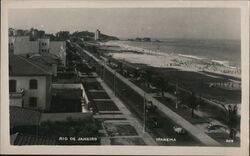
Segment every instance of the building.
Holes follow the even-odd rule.
[[[16,30],[12,28],[9,28],[8,32],[9,30],[9,36],[15,36],[16,34]]]
[[[30,109],[13,106],[10,106],[10,127],[13,133],[15,133],[18,128],[18,127],[31,126],[38,126],[40,122],[40,120],[42,113],[38,111]]]
[[[82,112],[82,113],[87,112],[89,112],[85,109],[88,104],[89,101],[82,83],[80,80],[79,75],[72,71],[73,72],[68,72],[58,73],[57,78],[56,76],[54,80],[53,78],[52,87],[52,95],[51,108],[51,112],[59,113],[72,112]]]
[[[30,31],[30,40],[34,41],[37,40],[38,36],[38,30],[33,28],[31,28]]]
[[[57,70],[58,66],[61,66],[62,65],[61,62],[60,58],[52,54],[48,53],[44,53],[44,54],[41,55],[41,54],[30,55],[29,58],[36,62],[38,64],[42,66],[45,65],[49,67],[50,69],[48,70],[51,70],[54,77],[58,76],[57,75]]]
[[[30,54],[28,55],[38,54],[42,54],[42,55],[50,53],[56,56],[61,59],[61,64],[64,66],[66,66],[66,42],[64,41],[50,41],[50,38],[46,37],[42,38],[39,38],[36,40],[30,36],[10,36],[9,39],[9,52],[10,54],[21,55],[25,55]],[[31,31],[35,34],[36,31],[35,30]]]
[[[45,53],[49,53],[50,43],[50,39],[48,38],[39,38],[37,41],[39,45],[39,52],[40,54]]]
[[[17,133],[12,135],[11,134],[10,139],[11,145],[19,145],[17,146],[26,145],[54,145],[58,144],[56,139],[52,137],[41,136],[33,135],[24,134],[20,133]]]
[[[37,33],[37,38],[44,38],[45,36],[45,31],[41,30],[40,29]]]
[[[64,41],[51,41],[50,44],[49,50],[51,54],[55,55],[61,59],[63,66],[66,66],[66,42]]]
[[[100,39],[100,31],[97,29],[95,33],[94,39],[96,40],[96,41]]]
[[[70,35],[69,31],[60,31],[56,33],[56,37],[60,40],[64,41],[69,39],[69,33]]]
[[[23,36],[24,34],[23,30],[21,29],[17,29],[16,32],[16,36]]]
[[[13,54],[19,55],[26,54],[39,53],[39,43],[36,41],[30,41],[30,37],[28,36],[16,36],[12,37],[9,37],[9,48],[10,52],[8,53]]]
[[[51,95],[52,72],[49,66],[39,64],[31,59],[27,58],[23,56],[13,55],[9,55],[9,80],[10,106],[16,106],[25,108],[29,108],[39,110],[47,111],[50,109]]]
[[[38,29],[31,28],[29,32],[31,33],[29,33],[30,37],[30,40],[35,41],[36,41],[40,38],[44,38],[45,36],[45,31],[41,30],[36,30]]]
[[[30,36],[30,30],[23,30],[23,36]]]

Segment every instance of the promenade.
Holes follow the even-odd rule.
[[[153,97],[153,96],[148,94],[144,91],[125,78],[114,70],[112,69],[108,66],[102,61],[98,59],[93,55],[87,51],[81,48],[83,53],[85,54],[92,59],[102,67],[106,70],[112,73],[115,78],[120,80],[124,83],[131,88],[142,97],[146,97],[144,98],[148,101],[150,101],[158,108],[157,110],[162,116],[166,116],[178,125],[182,126],[194,139],[200,142],[204,145],[209,146],[220,146],[220,144],[216,141],[210,137],[206,134],[205,134],[203,130],[197,128],[189,122],[179,115],[174,112],[166,106],[164,105]],[[80,48],[80,46],[76,46],[79,48]]]

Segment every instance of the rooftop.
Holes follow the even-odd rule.
[[[30,135],[15,133],[17,134],[12,135],[11,138],[11,143],[14,145],[55,145],[56,143],[56,139],[54,138],[42,136]]]
[[[45,64],[39,63],[33,60],[23,56],[15,55],[9,55],[9,75],[12,76],[39,76],[52,75],[51,68]]]
[[[31,57],[29,58],[39,63],[45,64],[46,65],[59,64],[60,62],[60,58],[55,55],[48,53],[46,53],[41,55],[40,54],[38,55],[29,56]]]
[[[40,121],[41,113],[41,112],[25,108],[18,107],[14,106],[10,106],[10,123],[11,127],[19,126],[23,126],[38,125]]]
[[[57,73],[57,77],[54,77],[52,81],[54,82],[52,83],[58,84],[62,83],[67,84],[74,84],[81,83],[80,79],[77,77],[76,73],[72,72],[66,72],[62,73]]]

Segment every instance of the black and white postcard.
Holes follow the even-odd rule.
[[[238,2],[196,1],[46,1],[30,1],[3,1],[2,6],[1,49],[1,153],[64,154],[124,154],[165,155],[169,154],[214,155],[248,155],[249,137],[248,131],[249,127],[249,5],[247,1]]]

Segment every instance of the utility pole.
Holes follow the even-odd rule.
[[[102,74],[103,80],[104,82],[105,73],[105,69],[103,64],[102,67]]]
[[[177,78],[176,85],[176,89],[175,93],[176,99],[176,103],[175,108],[178,109],[178,95],[177,97],[178,91],[178,80]]]
[[[113,85],[114,89],[113,87],[114,93],[115,97],[116,95],[116,90],[115,92],[116,88],[115,84],[116,76],[116,72],[115,70],[114,75]]]
[[[147,102],[146,97],[146,93],[144,93],[144,122],[143,131],[145,134],[146,130],[146,104]]]

